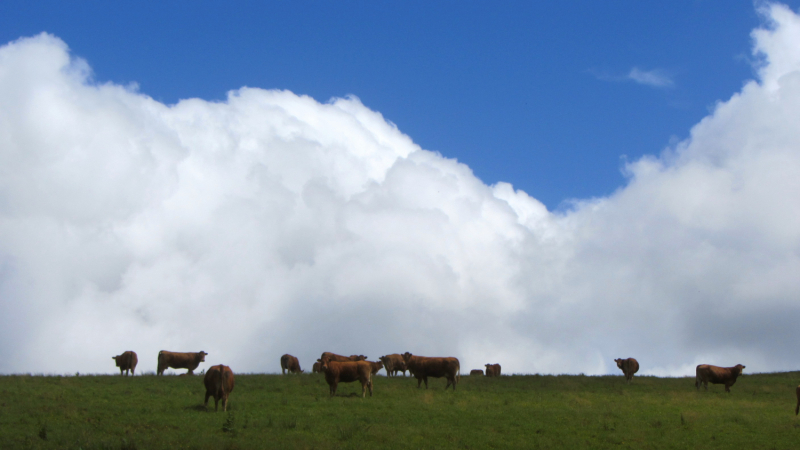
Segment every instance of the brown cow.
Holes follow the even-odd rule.
[[[288,354],[283,354],[280,361],[282,372],[284,375],[288,369],[288,373],[303,373],[303,370],[300,368],[299,361],[296,357]]]
[[[323,352],[321,356],[320,360],[328,359],[332,361],[342,362],[355,361],[365,361],[367,358],[367,356],[361,355],[352,355],[348,357],[329,352]]]
[[[376,362],[368,361],[364,361],[370,364],[371,368],[371,375],[376,375],[378,371],[384,368],[384,364],[380,361]]]
[[[383,356],[379,358],[383,363],[385,368],[388,376],[396,376],[397,372],[402,372],[404,377],[407,369],[404,361],[401,355],[397,354],[392,354]]]
[[[484,374],[483,370],[479,369],[474,369],[470,371],[470,376],[483,376]]]
[[[631,383],[633,376],[639,369],[639,364],[637,360],[633,358],[628,358],[626,359],[616,359],[614,360],[619,368],[622,370],[625,376],[627,383]]]
[[[698,391],[702,383],[707,391],[708,387],[708,383],[717,384],[724,384],[726,392],[730,393],[730,388],[736,381],[737,377],[741,375],[742,371],[745,367],[744,365],[738,364],[736,366],[727,368],[704,364],[696,366],[696,386]]]
[[[204,384],[206,388],[204,406],[207,407],[209,397],[213,396],[215,403],[215,413],[218,409],[218,402],[222,398],[223,411],[226,411],[228,401],[228,397],[234,388],[234,374],[228,366],[220,365],[210,367],[204,376]]]
[[[121,374],[122,376],[123,372],[127,377],[129,371],[132,376],[138,363],[138,359],[137,354],[133,351],[126,351],[121,354],[117,356],[112,357],[116,362],[116,366],[120,368]]]
[[[428,357],[416,356],[406,352],[402,355],[408,369],[418,381],[418,389],[424,380],[427,390],[428,386],[427,377],[446,377],[447,383],[445,390],[452,384],[454,391],[460,378],[460,363],[458,359],[454,357]]]
[[[797,416],[799,412],[800,414],[800,387],[799,385],[796,389],[797,403],[796,409],[795,412]]]
[[[321,358],[321,370],[325,375],[326,381],[329,385],[330,393],[331,397],[335,395],[339,382],[349,382],[360,381],[362,386],[362,398],[365,398],[366,390],[368,386],[371,397],[373,394],[373,386],[371,376],[372,367],[369,362],[361,361],[351,361],[341,362],[332,360],[329,358]]]
[[[500,364],[485,364],[486,370],[485,376],[490,377],[499,377],[501,374],[501,368]]]
[[[205,361],[206,352],[202,351],[196,353],[190,352],[186,353],[178,352],[173,352],[161,350],[158,355],[157,375],[163,375],[163,372],[168,368],[182,369],[183,368],[188,369],[187,375],[193,375],[193,370],[198,367],[200,363]]]
[[[312,373],[321,373],[321,361],[319,358],[312,366]]]

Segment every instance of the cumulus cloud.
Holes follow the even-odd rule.
[[[111,357],[127,349],[138,351],[141,371],[154,371],[158,350],[208,351],[207,364],[226,363],[239,372],[277,372],[280,354],[292,353],[308,368],[323,350],[374,357],[393,352],[459,356],[464,372],[492,361],[515,373],[616,373],[613,358],[635,356],[646,374],[689,375],[696,363],[745,364],[748,371],[795,370],[792,333],[800,318],[800,138],[800,54],[797,50],[800,17],[777,4],[764,10],[767,25],[753,33],[754,50],[761,60],[758,80],[751,81],[693,128],[689,138],[657,156],[648,156],[626,166],[627,184],[609,197],[576,201],[568,211],[551,213],[538,200],[506,183],[486,186],[465,165],[419,147],[396,127],[353,97],[323,103],[285,91],[247,88],[231,91],[224,103],[191,99],[167,106],[130,87],[92,82],[89,64],[70,55],[65,42],[45,33],[0,47],[0,372],[115,372]]]

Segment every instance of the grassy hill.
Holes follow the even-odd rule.
[[[329,398],[327,385],[321,375],[238,375],[227,413],[213,411],[213,398],[208,412],[202,406],[204,391],[202,376],[69,376],[0,376],[0,449],[112,449],[385,448],[621,448],[788,449],[800,446],[800,419],[794,416],[795,388],[800,382],[800,372],[785,373],[742,375],[727,395],[721,385],[710,386],[708,392],[695,390],[693,378],[637,377],[627,386],[621,376],[504,376],[497,379],[463,376],[456,391],[444,391],[445,379],[432,379],[427,391],[412,379],[376,377],[374,398],[361,399],[359,383],[340,384],[336,398]]]

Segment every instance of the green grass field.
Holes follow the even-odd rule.
[[[340,384],[336,398],[330,398],[323,376],[316,374],[290,375],[238,375],[227,413],[213,411],[213,398],[208,412],[202,406],[204,391],[202,376],[68,376],[0,376],[0,449],[139,449],[178,448],[196,449],[303,448],[575,448],[786,449],[800,448],[800,420],[794,414],[795,388],[800,382],[800,372],[742,375],[727,395],[721,385],[710,386],[708,392],[695,390],[693,378],[635,377],[632,385],[625,385],[623,376],[507,376],[492,378],[462,376],[457,391],[444,390],[445,379],[431,379],[430,389],[417,389],[415,379],[375,377],[375,397],[360,398],[359,383]]]

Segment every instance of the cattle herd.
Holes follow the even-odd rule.
[[[418,382],[418,389],[424,381],[427,390],[429,378],[447,378],[445,390],[452,385],[454,391],[460,379],[460,361],[454,357],[426,357],[406,353],[381,356],[377,362],[368,361],[365,355],[344,356],[325,351],[312,367],[312,372],[324,374],[331,396],[335,395],[339,382],[361,382],[363,399],[368,391],[373,396],[372,376],[384,368],[388,377],[394,377],[401,371],[404,377],[407,370]],[[221,364],[209,368],[205,374],[204,383],[206,390],[204,404],[207,408],[209,396],[215,399],[215,412],[221,399],[224,412],[227,408],[228,398],[234,387],[234,375],[230,367]],[[708,383],[723,384],[728,394],[745,367],[741,364],[731,367],[721,367],[705,364],[696,366],[695,387],[699,390],[702,384],[708,391]],[[158,353],[157,375],[162,375],[167,368],[188,369],[187,375],[191,375],[201,362],[205,361],[206,352],[172,352],[163,350]],[[139,359],[134,351],[126,351],[113,358],[122,375],[133,375]],[[639,369],[639,362],[633,358],[613,360],[622,371],[629,385],[634,375]],[[298,374],[303,373],[297,358],[285,353],[280,359],[282,374],[291,373]],[[475,369],[470,371],[471,376],[499,377],[501,373],[501,364],[485,364],[485,370]],[[796,389],[797,404],[795,414],[800,414],[800,385]]]

